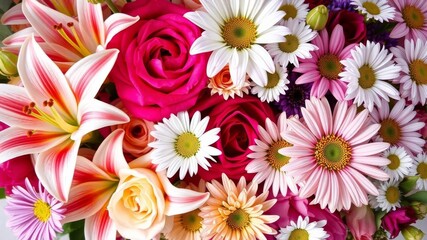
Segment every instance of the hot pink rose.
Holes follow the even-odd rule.
[[[241,176],[245,176],[246,180],[250,181],[254,175],[246,173],[245,168],[250,160],[247,156],[251,151],[248,147],[255,144],[255,139],[258,138],[258,125],[264,126],[264,122],[267,117],[273,120],[276,119],[268,104],[262,102],[256,97],[246,95],[242,98],[238,97],[225,101],[223,97],[218,95],[211,96],[207,90],[201,99],[194,108],[191,109],[191,115],[196,111],[200,111],[203,116],[209,116],[210,118],[207,129],[220,128],[220,139],[212,145],[223,152],[219,157],[217,163],[211,162],[212,167],[207,171],[199,167],[198,176],[207,181],[214,179],[221,179],[221,174],[224,173],[231,179],[239,180]]]
[[[11,191],[13,186],[20,186],[25,187],[25,178],[28,178],[33,186],[38,186],[38,179],[35,173],[33,163],[32,165],[32,160],[30,155],[25,155],[10,160],[0,164],[0,188],[4,188],[7,195],[9,195],[13,192]]]
[[[174,4],[166,0],[139,0],[126,4],[121,12],[134,16],[140,16],[140,20],[135,24],[117,34],[109,44],[107,48],[118,48],[120,52],[115,66],[110,75],[116,86],[118,94],[130,114],[136,117],[152,121],[158,121],[165,117],[169,117],[171,113],[175,113],[186,110],[194,105],[200,92],[207,84],[206,66],[208,58],[207,54],[190,55],[189,50],[192,44],[201,34],[201,30],[182,16],[189,10],[181,5]]]
[[[391,211],[384,216],[382,220],[381,226],[390,233],[390,237],[391,239],[396,238],[399,234],[401,230],[416,222],[417,218],[415,210],[411,207],[403,207],[392,211]]]
[[[359,207],[352,206],[348,213],[346,215],[346,221],[349,228],[355,240],[368,240],[373,239],[373,235],[376,231],[375,217],[373,212],[371,208],[367,205]]]
[[[265,213],[268,214],[272,214],[280,216],[279,220],[272,224],[270,226],[279,231],[280,228],[284,228],[289,225],[291,221],[297,222],[298,216],[304,217],[309,216],[310,222],[315,221],[327,220],[327,224],[324,226],[324,230],[330,235],[329,240],[341,240],[346,238],[346,228],[338,212],[332,213],[327,209],[321,209],[319,205],[310,205],[308,199],[301,198],[295,195],[289,194],[287,196],[283,196],[279,194],[276,198],[277,200],[276,204],[272,208]],[[266,236],[268,240],[272,240],[275,239],[275,236]],[[269,198],[274,198],[271,194]]]
[[[357,43],[357,44],[366,40],[367,29],[364,20],[364,16],[356,12],[352,12],[347,10],[342,10],[334,12],[332,10],[329,15],[327,26],[328,31],[331,33],[337,24],[339,24],[343,27],[344,31],[345,39],[345,45],[353,43]]]

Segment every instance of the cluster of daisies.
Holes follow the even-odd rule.
[[[206,85],[212,95],[219,94],[226,100],[252,95],[256,96],[276,113],[277,119],[268,118],[257,126],[257,137],[249,148],[244,174],[252,174],[254,179],[233,179],[223,173],[219,179],[194,181],[202,170],[209,172],[213,163],[221,163],[218,157],[224,153],[213,145],[221,140],[220,133],[231,129],[209,128],[212,116],[206,115],[195,106],[196,111],[181,111],[153,124],[151,129],[133,129],[134,136],[146,130],[152,139],[146,145],[151,149],[143,154],[149,157],[155,173],[162,173],[178,187],[209,194],[209,198],[197,209],[173,216],[155,236],[167,239],[329,239],[333,234],[326,229],[328,222],[303,215],[278,228],[272,224],[279,222],[281,215],[271,210],[280,197],[296,196],[332,214],[345,216],[352,208],[367,206],[380,218],[416,201],[426,205],[427,181],[426,126],[427,110],[427,0],[339,0],[325,1],[326,5],[310,6],[311,1],[297,0],[200,0],[201,6],[184,14],[185,18],[202,29],[204,33],[191,45],[190,54],[210,53],[206,71],[209,81]],[[52,196],[49,185],[35,189],[27,178],[24,187],[15,187],[9,197],[6,211],[11,217],[8,226],[18,233],[20,239],[54,239],[56,234],[63,231],[61,221],[67,217],[66,207],[73,204],[60,202]],[[343,10],[363,16],[363,27],[379,24],[386,27],[356,42],[349,41],[345,27],[339,23],[334,23],[331,13]],[[60,114],[52,113],[55,119],[31,103],[24,111],[62,130],[74,140],[78,134],[73,131],[80,126],[82,119],[75,120],[77,126],[68,126]],[[106,165],[110,172],[95,168],[106,178],[117,180],[112,170],[115,166]],[[374,232],[390,231],[380,224],[368,238],[372,240]],[[130,201],[125,203],[141,212],[146,211]],[[53,109],[53,100],[42,102]],[[80,112],[70,117],[81,118],[85,113]],[[76,91],[82,98],[94,93],[83,94]],[[86,237],[92,236],[86,225]],[[55,124],[58,119],[65,123],[61,125]],[[357,237],[351,228],[348,234]],[[136,197],[135,202],[145,201]],[[125,122],[117,120],[113,125]]]

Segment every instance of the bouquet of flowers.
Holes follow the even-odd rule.
[[[427,1],[421,0],[77,0],[2,0],[0,71],[2,82],[0,86],[0,187],[7,204],[4,210],[9,217],[7,224],[19,239],[53,239],[65,235],[72,239],[166,239],[170,240],[203,239],[392,239],[402,233],[405,239],[422,239],[424,232],[412,225],[427,214],[427,104]]]

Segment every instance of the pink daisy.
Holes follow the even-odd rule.
[[[313,82],[311,90],[311,95],[319,98],[325,96],[328,90],[332,93],[335,98],[340,101],[344,99],[347,87],[346,83],[342,81],[338,74],[342,72],[344,67],[339,61],[343,60],[352,56],[350,50],[357,44],[351,44],[345,47],[345,38],[342,26],[338,24],[334,28],[330,37],[327,30],[323,29],[318,36],[311,42],[316,45],[319,49],[312,52],[312,58],[300,59],[300,65],[294,69],[295,72],[304,73],[296,80],[296,84],[303,84]]]
[[[306,107],[302,109],[304,123],[296,119],[288,120],[290,130],[284,132],[283,137],[294,146],[281,149],[279,153],[291,157],[290,162],[282,168],[301,185],[299,196],[305,198],[315,195],[312,204],[319,204],[323,208],[328,207],[331,212],[343,209],[348,210],[352,204],[359,206],[368,204],[368,194],[378,195],[378,190],[368,177],[384,181],[388,179],[388,174],[379,168],[390,163],[388,159],[378,155],[389,147],[389,143],[380,142],[368,143],[380,128],[380,124],[369,124],[369,113],[366,109],[357,114],[357,108],[354,104],[349,107],[345,101],[338,102],[332,114],[329,103],[325,98],[319,99],[314,98],[306,101]]]
[[[55,239],[57,233],[63,231],[62,226],[60,221],[64,218],[63,212],[66,210],[61,208],[63,203],[51,196],[46,190],[42,190],[39,183],[38,193],[27,178],[25,180],[25,185],[26,189],[20,186],[14,187],[10,196],[7,200],[7,206],[5,207],[5,211],[10,217],[7,223],[7,226],[12,229],[19,239],[41,239],[50,240]]]
[[[413,105],[405,106],[405,100],[401,99],[392,107],[391,112],[388,104],[384,99],[380,108],[375,108],[371,113],[372,122],[381,125],[378,134],[375,139],[377,141],[389,142],[393,146],[398,146],[403,147],[410,153],[414,155],[422,151],[425,141],[421,136],[419,130],[423,128],[425,124],[424,122],[420,122],[418,118],[415,118],[416,112]]]
[[[391,0],[390,2],[392,6],[396,8],[396,13],[393,20],[397,22],[397,25],[393,29],[390,34],[390,38],[400,38],[405,37],[405,39],[416,39],[427,40],[427,1],[423,0]]]

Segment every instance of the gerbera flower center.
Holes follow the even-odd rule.
[[[338,79],[338,74],[342,72],[343,68],[343,66],[340,62],[340,60],[336,55],[332,54],[326,54],[322,56],[321,56],[318,62],[318,66],[320,74],[324,77],[330,80],[334,80]]]
[[[242,49],[249,48],[253,44],[256,39],[257,33],[257,29],[254,23],[250,19],[239,17],[234,17],[229,20],[225,22],[222,30],[222,36],[224,40],[227,45],[240,50]]]
[[[175,143],[175,147],[176,153],[182,156],[183,157],[188,158],[194,156],[199,151],[200,147],[200,141],[196,136],[196,135],[190,132],[185,132],[178,136]]]
[[[400,198],[400,192],[398,188],[394,186],[390,186],[386,191],[385,196],[388,202],[393,204],[398,202],[398,201]]]
[[[289,240],[307,240],[309,239],[309,235],[307,231],[308,230],[302,229],[295,229],[290,233]]]
[[[394,145],[398,143],[401,137],[401,129],[398,123],[393,119],[387,118],[389,119],[386,119],[381,122],[381,126],[379,131],[379,135],[381,136],[384,141]]]
[[[333,135],[328,135],[323,137],[315,144],[315,158],[318,164],[324,168],[335,171],[339,171],[347,166],[351,158],[351,148],[350,144],[341,137]]]
[[[276,87],[279,82],[280,78],[279,74],[276,72],[272,74],[271,73],[267,73],[268,81],[266,86],[263,87],[269,89]]]
[[[57,30],[61,37],[67,42],[77,51],[83,56],[87,56],[91,54],[91,53],[85,46],[81,40],[72,22],[68,23],[67,24],[69,30],[66,31],[61,23],[57,24],[59,25],[54,25],[54,29]]]
[[[287,53],[291,53],[298,49],[299,45],[299,40],[296,35],[291,34],[285,36],[286,40],[287,41],[279,43],[279,49],[283,52]]]
[[[427,179],[427,163],[421,162],[417,167],[417,172],[419,175],[421,179]]]
[[[249,224],[250,220],[249,214],[245,211],[242,209],[237,209],[230,214],[229,215],[226,222],[229,227],[233,229],[241,229],[245,227]]]
[[[202,222],[203,218],[199,216],[200,211],[201,210],[197,209],[190,212],[186,213],[181,216],[181,221],[182,227],[188,231],[193,232],[195,232],[201,229],[202,225]]]
[[[270,148],[267,152],[267,160],[270,166],[279,171],[281,167],[282,167],[288,163],[290,158],[279,153],[279,150],[283,148],[292,146],[291,144],[284,140],[280,140],[282,141],[278,141],[271,144]]]
[[[35,217],[37,217],[37,219],[44,223],[48,221],[51,215],[51,212],[49,204],[45,202],[40,199],[38,199],[34,204],[33,208],[34,206],[33,212]]]
[[[367,1],[366,3],[365,1],[362,5],[366,10],[366,11],[372,15],[376,15],[380,14],[380,9],[375,3]]]
[[[412,61],[409,65],[409,69],[411,78],[414,80],[417,85],[426,85],[427,83],[427,64],[423,61],[419,59]]]
[[[297,15],[297,10],[295,6],[291,4],[287,4],[283,5],[278,9],[284,11],[286,13],[284,17],[282,18],[285,20],[289,20],[287,19],[291,18],[295,19]]]
[[[388,168],[392,170],[396,170],[400,165],[400,159],[397,155],[393,154],[392,154],[387,157],[390,161],[390,164],[388,164]]]
[[[359,75],[360,73],[359,81],[359,85],[364,89],[368,89],[372,87],[375,83],[376,79],[376,76],[374,70],[368,65],[363,65],[363,66],[359,68]]]
[[[408,5],[404,7],[402,12],[402,16],[406,24],[409,28],[416,29],[422,28],[424,24],[425,19],[423,14],[421,10],[415,6],[409,5]]]

